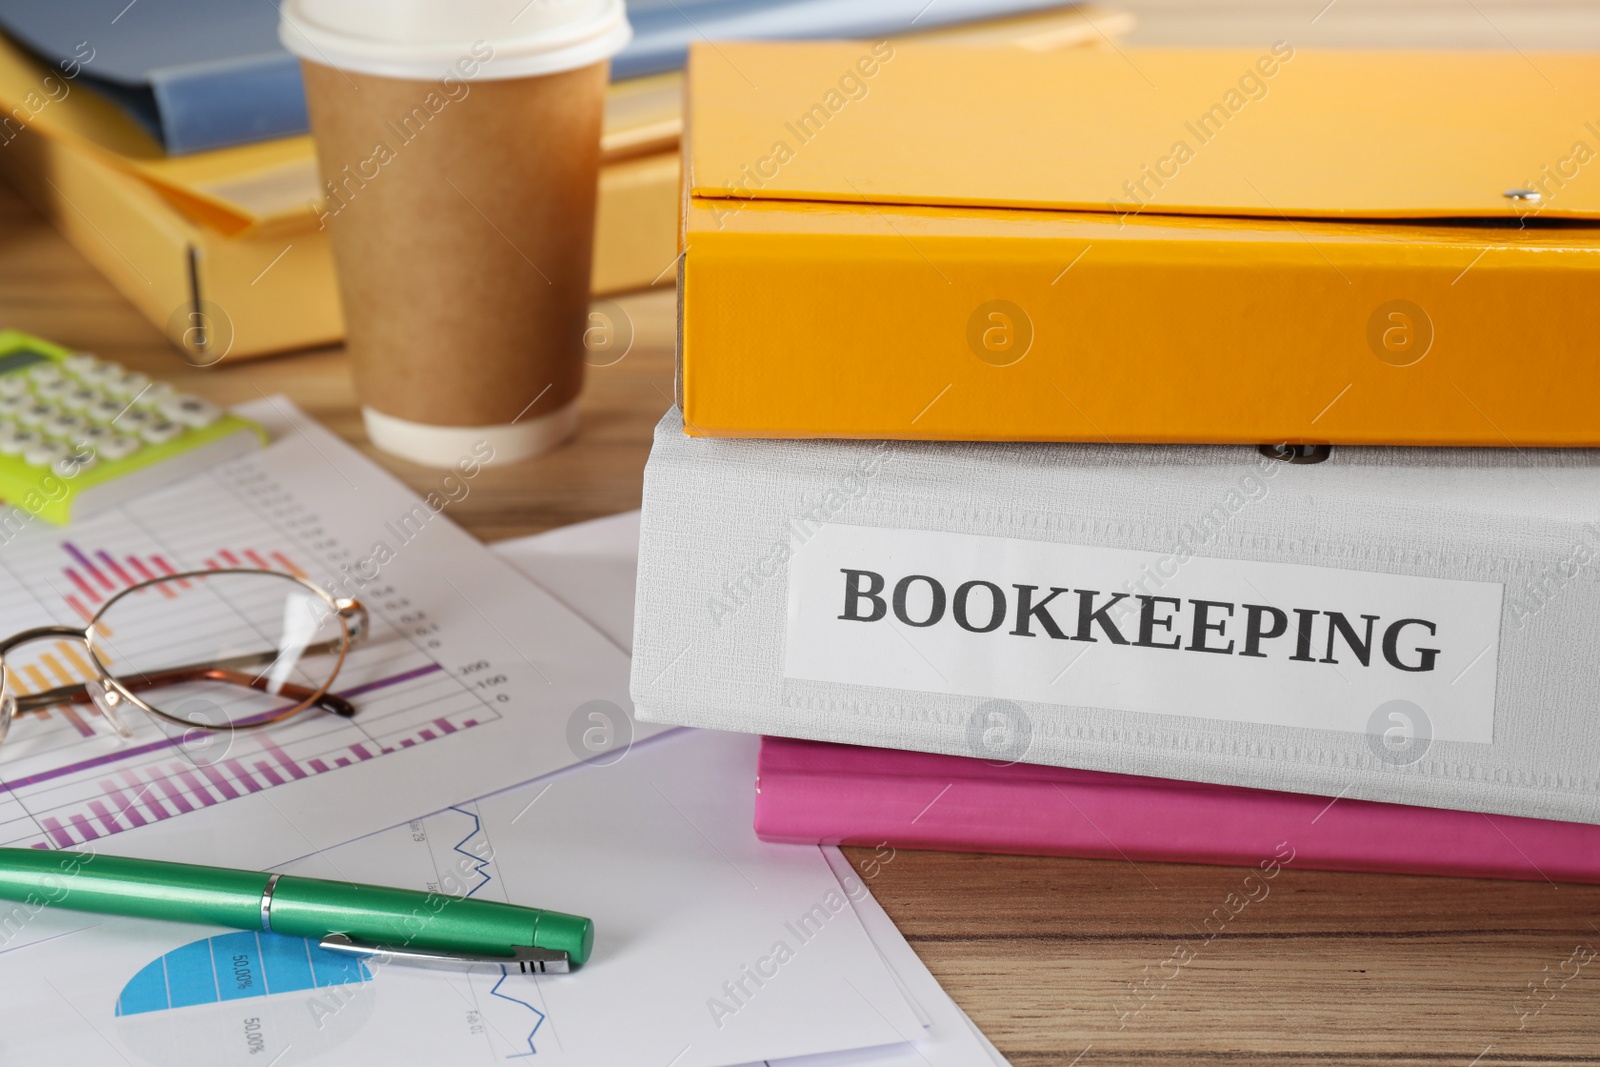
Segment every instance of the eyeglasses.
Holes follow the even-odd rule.
[[[315,707],[349,719],[356,709],[345,699],[329,692],[352,644],[364,637],[369,623],[367,610],[355,599],[337,599],[303,578],[264,570],[218,569],[168,575],[133,585],[106,602],[85,628],[49,626],[26,630],[0,642],[0,742],[18,715],[74,705],[91,707],[122,737],[132,736],[121,714],[128,704],[182,729],[224,732],[260,729]],[[58,649],[38,657],[39,662],[13,666],[13,652],[22,645],[54,639]]]

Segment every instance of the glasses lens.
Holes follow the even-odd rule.
[[[329,687],[346,647],[346,629],[333,604],[316,591],[288,577],[264,572],[221,571],[172,578],[130,590],[106,604],[90,629],[90,650],[107,673],[150,709],[181,724],[216,729],[247,727],[275,721],[305,708]]]

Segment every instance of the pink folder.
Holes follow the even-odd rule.
[[[760,751],[755,830],[765,840],[948,850],[1255,866],[1273,858],[1298,868],[1600,883],[1600,826],[1354,800],[1022,764],[999,765],[980,759],[766,737]]]

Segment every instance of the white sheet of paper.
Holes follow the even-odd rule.
[[[636,510],[563,527],[540,534],[494,544],[491,549],[545,589],[629,654],[632,648],[640,514]]]
[[[895,975],[925,1026],[921,1034],[904,1034],[904,1044],[824,1054],[801,1061],[784,1061],[783,1067],[964,1067],[988,1063],[1008,1067],[1007,1061],[941,987],[870,892],[856,891],[860,878],[836,848],[822,849],[853,904],[860,921]],[[494,550],[551,591],[624,649],[631,649],[640,513],[633,511],[570,526],[536,536],[495,544]]]
[[[420,497],[280,398],[239,409],[267,426],[275,441],[263,451],[64,530],[33,520],[0,546],[0,631],[75,621],[144,573],[238,565],[302,571],[336,595],[359,596],[372,612],[371,637],[352,650],[334,686],[359,708],[353,721],[314,711],[258,734],[185,734],[138,713],[126,713],[132,741],[93,729],[93,717],[56,710],[18,720],[0,751],[0,845],[86,847],[112,854],[250,868],[274,866],[394,825],[408,817],[511,786],[579,762],[606,739],[645,738],[660,728],[632,725],[625,655],[588,624],[448,520],[450,503],[474,491],[466,469],[441,474],[436,489]],[[83,646],[63,641],[30,644],[7,657],[14,684],[42,689],[82,672]],[[14,947],[83,925],[65,913],[49,913],[16,932],[0,925],[0,947]]]

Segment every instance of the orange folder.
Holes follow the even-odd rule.
[[[1023,49],[844,43],[701,45],[692,52],[688,82],[679,399],[691,435],[1091,441],[1600,446],[1600,62],[1590,54],[1315,52],[1280,43],[1255,50],[1114,49],[1043,53]]]

